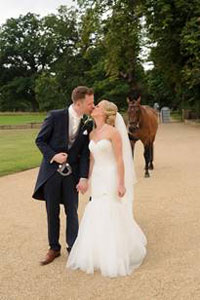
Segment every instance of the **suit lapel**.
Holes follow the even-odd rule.
[[[81,119],[78,131],[77,138],[79,136],[82,131],[83,126],[84,122],[83,124],[83,118],[81,118]]]

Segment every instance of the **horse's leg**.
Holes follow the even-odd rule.
[[[148,169],[150,158],[150,145],[145,145],[144,147],[144,151],[145,167],[145,177],[150,177],[150,175]]]
[[[150,146],[150,160],[149,169],[152,170],[154,169],[153,162],[154,154],[153,141]]]
[[[131,145],[133,158],[134,160],[134,156],[135,142],[134,141],[131,141]]]

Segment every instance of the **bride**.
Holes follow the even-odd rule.
[[[146,238],[142,231],[133,218],[132,212],[133,190],[133,186],[135,182],[135,177],[130,143],[129,142],[125,124],[122,117],[117,111],[117,106],[113,103],[103,99],[93,110],[92,115],[97,127],[90,134],[90,140],[89,147],[91,155],[90,164],[90,173],[89,173],[91,200],[87,205],[79,228],[79,233],[68,258],[67,264],[67,268],[74,269],[80,269],[88,273],[94,273],[95,270],[100,270],[103,276],[115,277],[128,275],[141,264],[146,254]]]

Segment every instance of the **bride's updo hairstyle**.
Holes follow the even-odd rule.
[[[103,100],[100,102],[104,105],[103,106],[105,113],[106,117],[105,122],[110,125],[113,126],[115,125],[116,114],[117,114],[118,110],[117,106],[114,103],[107,100]]]

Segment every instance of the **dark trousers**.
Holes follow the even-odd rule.
[[[78,194],[76,188],[76,184],[73,175],[70,175],[65,177],[56,172],[53,176],[49,178],[44,187],[44,192],[46,203],[47,216],[48,226],[48,236],[50,248],[54,250],[60,250],[61,246],[59,243],[60,223],[60,204],[61,200],[64,205],[65,212],[66,216],[66,240],[68,247],[72,247],[74,243],[78,233],[78,216],[77,212],[78,206]]]

